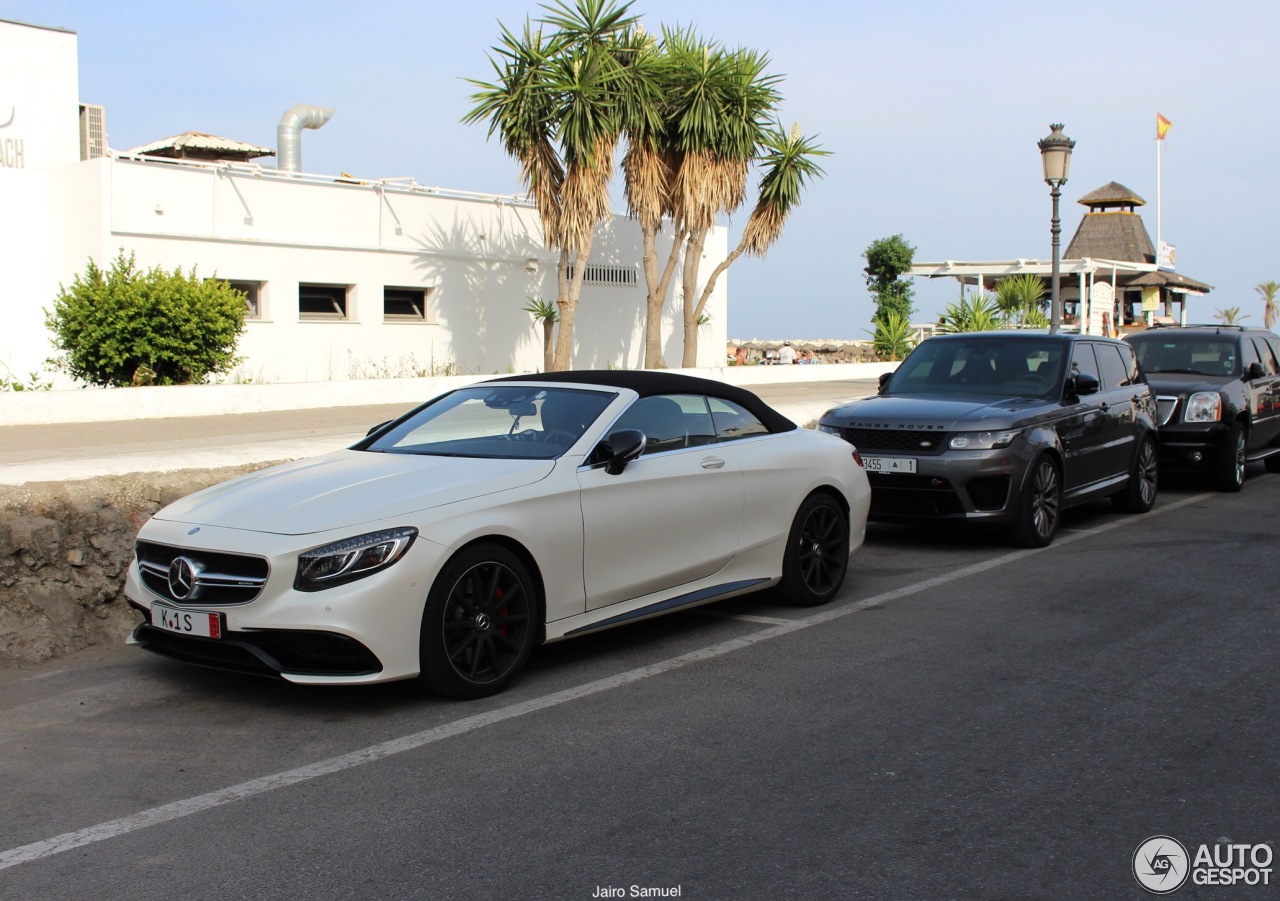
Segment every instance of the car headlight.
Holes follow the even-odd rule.
[[[1187,422],[1213,422],[1221,419],[1221,396],[1216,392],[1198,392],[1190,395],[1187,402],[1183,419]]]
[[[302,591],[318,591],[360,579],[393,565],[405,554],[417,536],[418,530],[410,526],[361,535],[302,553],[299,557],[294,587]]]
[[[839,436],[842,432],[838,427],[820,423],[817,427],[818,431]]]
[[[998,449],[1008,447],[1020,433],[1020,429],[999,431],[962,432],[952,436],[949,443],[950,450],[977,450]]]

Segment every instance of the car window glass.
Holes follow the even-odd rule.
[[[1074,347],[1071,366],[1073,375],[1089,375],[1101,382],[1101,378],[1092,346],[1090,342],[1078,342]]]
[[[469,457],[553,459],[573,445],[611,402],[613,394],[592,390],[480,384],[453,392],[427,405],[361,447],[371,452]]]
[[[1267,341],[1256,337],[1253,341],[1261,363],[1267,375],[1276,375],[1279,370],[1277,366],[1277,361]]]
[[[768,434],[768,429],[758,418],[737,404],[721,398],[708,398],[717,438],[723,441],[733,440],[761,434]]]
[[[1229,375],[1238,371],[1235,341],[1229,337],[1225,338],[1170,334],[1135,340],[1133,343],[1143,370],[1149,373],[1183,373],[1209,375]]]
[[[1260,362],[1257,351],[1252,341],[1247,338],[1242,338],[1240,344],[1240,366],[1237,370],[1234,359],[1229,366],[1224,363],[1221,374],[1237,374],[1246,370],[1252,363]]]
[[[931,394],[977,394],[1044,397],[1056,392],[1061,372],[1062,342],[1055,340],[1042,341],[984,336],[971,338],[926,340],[913,351],[893,375],[883,393],[890,395]]]
[[[1269,335],[1262,338],[1267,344],[1276,358],[1279,363],[1280,361],[1280,341],[1274,336]]]
[[[635,429],[644,433],[647,440],[643,455],[647,455],[715,442],[715,434],[706,399],[696,395],[657,395],[638,399],[626,410],[611,429],[611,433],[626,429]]]
[[[1138,363],[1136,355],[1133,348],[1127,345],[1115,347],[1121,354],[1127,370],[1126,381],[1122,384],[1129,385],[1141,384],[1143,380],[1142,371]]]
[[[1128,371],[1117,347],[1107,344],[1095,344],[1094,349],[1096,354],[1100,372],[1101,390],[1108,390],[1128,385]]]

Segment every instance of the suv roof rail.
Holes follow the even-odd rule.
[[[1211,323],[1190,323],[1183,325],[1176,323],[1154,323],[1146,329],[1149,330],[1173,328],[1232,330],[1243,331],[1252,329],[1255,327],[1245,325],[1235,324]]]

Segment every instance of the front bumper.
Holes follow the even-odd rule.
[[[1010,522],[1016,515],[1016,497],[1027,462],[1011,448],[985,451],[948,451],[940,455],[916,457],[916,473],[867,473],[872,491],[869,520],[885,522],[903,522],[927,520],[957,521]],[[887,456],[871,450],[859,450],[866,456]]]
[[[1159,428],[1160,450],[1160,464],[1162,471],[1193,472],[1208,472],[1221,465],[1231,452],[1228,443],[1230,432],[1230,424],[1222,422],[1205,423],[1180,423]]]
[[[255,555],[269,559],[271,569],[258,595],[248,602],[211,603],[204,599],[180,604],[144,583],[136,558],[129,567],[124,588],[126,597],[145,619],[130,636],[129,643],[168,657],[203,666],[280,678],[291,682],[319,684],[379,682],[413,677],[420,671],[420,635],[422,614],[427,592],[445,558],[446,549],[420,536],[400,561],[365,578],[321,591],[302,592],[293,587],[298,554],[344,535],[279,536],[210,527],[200,529],[198,546],[193,546],[186,524],[152,520],[139,536],[143,541],[175,548],[196,559],[202,554]],[[219,613],[223,617],[222,637],[214,639],[168,632],[151,624],[151,607],[155,601],[192,611]]]

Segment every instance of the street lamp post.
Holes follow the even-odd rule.
[[[1063,124],[1051,124],[1051,134],[1038,142],[1041,154],[1045,181],[1051,187],[1052,209],[1051,228],[1052,248],[1051,303],[1051,316],[1050,333],[1059,332],[1062,320],[1062,303],[1060,293],[1060,234],[1059,203],[1061,186],[1066,183],[1069,172],[1070,160],[1075,141],[1062,134]]]

